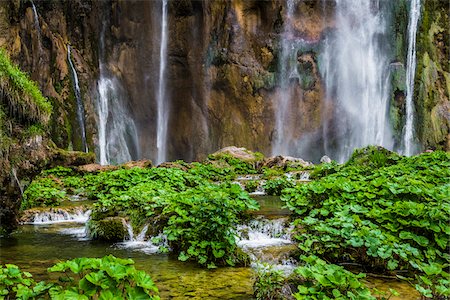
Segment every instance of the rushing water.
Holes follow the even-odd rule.
[[[166,74],[167,56],[168,34],[168,0],[161,0],[162,2],[161,26],[160,49],[160,54],[159,77],[157,96],[157,157],[156,162],[159,163],[166,161],[166,151],[168,123],[169,114],[168,109],[168,105],[166,97]]]
[[[84,107],[79,86],[79,82],[76,70],[72,61],[71,50],[71,46],[67,44],[67,57],[69,64],[73,81],[74,94],[76,99],[77,105],[76,114],[77,112],[77,118],[79,125],[83,151],[88,152],[86,137]]]
[[[325,125],[328,126],[324,140],[327,141],[325,152],[330,153],[339,161],[345,161],[355,148],[373,144],[380,145],[390,149],[394,145],[388,118],[389,87],[390,83],[388,70],[389,62],[387,40],[388,15],[386,11],[387,5],[381,1],[341,0],[336,0],[336,31],[326,38],[324,52],[321,58],[323,62],[322,71],[325,80],[327,97],[333,101],[335,106],[335,114],[334,121]]]
[[[414,139],[414,104],[413,100],[414,92],[414,80],[416,68],[416,39],[418,22],[420,15],[420,0],[411,0],[408,29],[408,49],[407,56],[406,79],[406,119],[403,137],[404,148],[402,152],[406,155],[413,155],[415,150]]]
[[[272,147],[272,155],[286,155],[290,154],[288,141],[289,135],[288,133],[289,129],[289,114],[292,98],[289,92],[289,84],[291,77],[291,73],[297,69],[293,67],[293,60],[297,59],[292,57],[295,49],[293,41],[290,37],[292,36],[292,25],[291,21],[294,16],[294,8],[297,1],[293,0],[287,0],[286,5],[286,21],[284,27],[284,31],[281,46],[282,46],[281,53],[279,60],[281,90],[277,105],[277,108],[275,112],[275,138]]]
[[[117,77],[110,74],[105,63],[106,56],[105,49],[105,34],[107,18],[104,18],[101,33],[99,47],[99,64],[100,76],[97,84],[98,94],[96,105],[98,117],[98,146],[99,160],[102,165],[123,163],[135,159],[139,158],[139,151],[137,130],[134,121],[130,116],[130,112],[125,105],[127,97],[125,91]]]

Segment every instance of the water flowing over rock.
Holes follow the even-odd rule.
[[[372,144],[381,145],[389,149],[393,149],[393,139],[388,117],[390,81],[389,81],[388,28],[389,23],[387,10],[389,6],[384,1],[337,0],[336,5],[336,30],[327,36],[322,57],[323,64],[322,72],[326,85],[326,99],[335,106],[333,119],[324,126],[324,147],[326,153],[332,153],[338,161],[343,162],[349,157],[354,148],[361,147]]]
[[[90,216],[91,212],[92,211],[84,207],[72,207],[70,208],[51,208],[47,210],[31,209],[24,211],[20,219],[20,222],[26,224],[32,224],[36,225],[41,224],[50,224],[67,222],[86,223]]]
[[[402,152],[406,155],[411,155],[415,153],[414,120],[414,104],[413,100],[414,94],[414,81],[416,69],[416,38],[420,14],[421,4],[420,0],[411,0],[410,13],[408,28],[408,43],[407,56],[406,79],[406,120],[403,135],[403,147]]]
[[[68,60],[72,77],[74,93],[77,105],[77,109],[76,111],[81,139],[83,148],[81,150],[88,153],[88,148],[87,144],[85,124],[85,115],[84,106],[81,94],[78,77],[77,72],[72,61],[71,46],[67,44],[67,60]]]

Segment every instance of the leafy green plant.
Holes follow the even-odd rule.
[[[283,286],[285,286],[287,282],[286,278],[282,271],[274,268],[273,265],[267,264],[260,264],[257,269],[257,274],[253,288],[256,299],[261,300],[269,299],[276,300],[280,300],[285,299],[283,292]]]
[[[22,202],[21,207],[22,210],[27,209],[34,207],[41,206],[56,206],[60,204],[66,197],[66,192],[61,190],[58,184],[54,179],[50,178],[42,178],[32,182],[25,191]]]
[[[333,264],[329,264],[315,256],[302,256],[301,258],[306,264],[295,269],[295,273],[299,275],[299,279],[298,292],[294,293],[295,299],[349,299],[358,300],[362,299],[371,300],[376,300],[377,298],[373,296],[371,290],[360,280],[366,277],[364,273],[354,274],[346,270],[342,267]],[[391,294],[398,295],[397,291],[391,290]],[[380,299],[387,299],[391,296],[387,298],[384,297]]]
[[[362,156],[363,150],[358,150],[351,163],[347,163],[335,173],[307,185],[301,185],[284,190],[282,198],[297,217],[294,223],[298,229],[296,237],[299,242],[299,248],[305,253],[320,255],[331,261],[356,261],[374,269],[391,270],[405,269],[417,272],[419,281],[418,290],[434,297],[450,295],[449,274],[445,271],[450,261],[449,249],[450,219],[448,212],[450,208],[450,154],[438,151],[411,157],[398,157],[394,155],[386,155],[384,151],[378,156],[370,148],[366,157]]]
[[[284,177],[279,177],[281,178],[270,179],[266,181],[263,185],[263,187],[265,191],[268,195],[274,195],[279,196],[281,195],[283,190],[287,188],[291,188],[294,187],[294,183],[290,180]]]
[[[246,191],[251,193],[256,191],[259,185],[259,182],[256,180],[250,180],[245,183],[245,187]]]
[[[150,276],[143,271],[136,270],[133,265],[135,263],[130,259],[121,259],[111,255],[101,258],[78,258],[59,263],[48,269],[48,272],[57,273],[61,275],[57,281],[47,283],[43,281],[39,282],[34,281],[31,274],[27,272],[23,272],[15,265],[8,264],[0,268],[0,299],[9,299],[14,296],[17,299],[102,299],[160,299],[158,290]]]

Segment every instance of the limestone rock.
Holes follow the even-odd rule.
[[[284,168],[291,167],[308,167],[314,165],[310,162],[305,161],[302,159],[289,156],[284,156],[278,155],[280,156],[273,156],[266,159],[264,163],[264,166],[269,168],[276,167]]]
[[[230,146],[221,149],[210,155],[210,158],[215,159],[219,159],[224,155],[229,155],[240,160],[247,162],[254,162],[261,161],[263,158],[261,154],[253,152],[245,148],[241,147],[241,148],[234,146]]]
[[[324,155],[320,160],[321,163],[330,163],[332,162],[331,158],[326,155]]]

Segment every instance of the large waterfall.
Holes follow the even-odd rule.
[[[79,82],[76,70],[72,61],[71,48],[70,44],[67,47],[67,57],[69,64],[72,76],[73,83],[74,89],[74,93],[76,100],[77,104],[77,108],[76,112],[77,116],[82,144],[83,151],[88,152],[88,148],[86,138],[85,122],[84,109],[83,101],[82,101],[80,88],[79,86]]]
[[[127,97],[126,93],[117,77],[112,75],[107,68],[105,61],[105,37],[106,20],[102,27],[99,46],[99,62],[100,76],[97,84],[98,94],[96,105],[98,117],[98,144],[99,160],[101,165],[123,163],[139,157],[139,152],[138,139],[136,127],[134,122],[130,115],[129,111],[125,105]]]
[[[388,68],[389,64],[386,30],[388,24],[386,11],[382,11],[387,7],[382,1],[336,0],[336,30],[326,38],[323,56],[322,74],[325,79],[327,97],[334,102],[334,120],[326,124],[324,141],[327,141],[325,152],[337,160],[345,161],[356,147],[361,147],[371,144],[381,145],[387,148],[392,148],[393,140],[388,118],[389,90],[390,81]]]
[[[161,30],[160,43],[160,57],[158,90],[157,91],[157,155],[156,162],[159,163],[166,161],[166,146],[167,142],[168,120],[169,116],[168,109],[169,109],[166,97],[166,67],[167,63],[168,25],[168,0],[162,0]]]
[[[407,56],[406,79],[406,120],[403,135],[403,153],[406,155],[410,155],[414,154],[415,147],[414,142],[414,104],[413,100],[414,92],[414,80],[416,68],[416,39],[418,22],[420,15],[420,0],[411,0],[408,29],[408,49]]]

